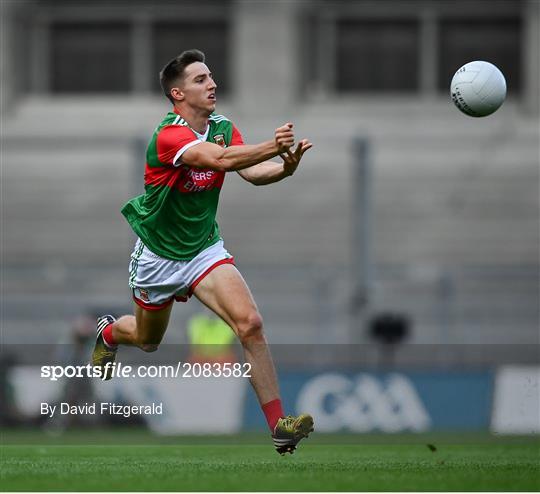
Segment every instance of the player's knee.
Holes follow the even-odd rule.
[[[158,347],[159,349],[159,344],[145,343],[141,343],[139,346],[143,351],[148,352],[148,353],[157,351]]]
[[[246,316],[237,326],[238,331],[238,335],[241,341],[259,338],[263,336],[263,321],[261,315],[257,311],[253,311]]]

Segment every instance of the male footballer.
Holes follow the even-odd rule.
[[[114,362],[119,345],[135,345],[147,352],[156,351],[166,330],[174,300],[185,301],[193,295],[231,326],[242,344],[246,362],[251,363],[251,382],[269,426],[276,449],[280,454],[292,453],[301,439],[313,431],[313,420],[310,415],[284,416],[275,370],[263,329],[263,321],[249,289],[225,247],[216,220],[219,194],[227,172],[236,171],[245,180],[255,185],[266,185],[285,179],[295,172],[303,155],[313,145],[305,138],[295,146],[293,125],[288,123],[276,129],[273,139],[253,145],[244,144],[240,132],[228,118],[215,113],[217,86],[205,62],[205,55],[198,50],[187,50],[172,60],[160,72],[160,82],[165,95],[174,106],[156,129],[147,148],[145,174],[145,193],[130,200],[121,211],[138,237],[131,256],[129,284],[133,294],[135,315],[125,315],[117,319],[109,314],[98,318],[96,343],[92,358],[94,366],[101,367],[106,379],[111,377],[108,362]],[[268,161],[279,156],[282,162]]]

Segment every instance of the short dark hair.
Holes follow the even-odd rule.
[[[160,72],[160,84],[165,95],[174,105],[174,100],[170,93],[171,89],[177,81],[183,77],[185,69],[187,66],[195,62],[205,62],[205,54],[201,51],[197,49],[191,49],[183,52],[168,62]]]

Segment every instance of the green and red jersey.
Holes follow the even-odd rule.
[[[132,199],[123,206],[122,212],[136,234],[151,251],[165,258],[183,261],[191,260],[200,252],[218,241],[220,237],[216,216],[220,192],[226,172],[192,167],[182,163],[182,154],[191,147],[205,141],[212,142],[224,147],[243,144],[242,136],[230,120],[221,115],[212,114],[209,118],[208,128],[204,135],[196,133],[179,114],[170,111],[154,132],[146,153],[145,184],[145,193]]]

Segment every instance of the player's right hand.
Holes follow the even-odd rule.
[[[275,130],[275,142],[279,153],[285,152],[291,148],[295,143],[294,139],[293,124],[291,123],[287,123],[280,127]]]

